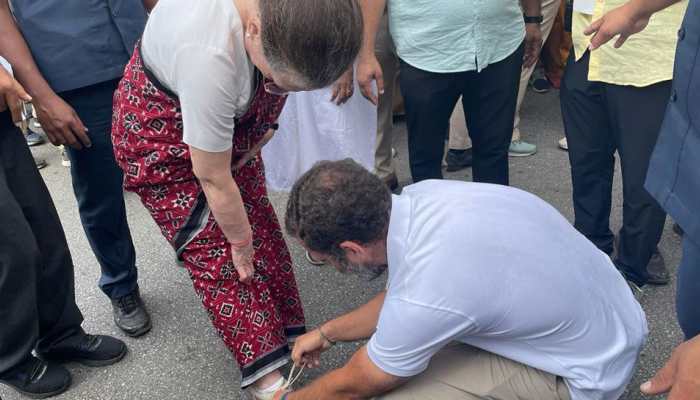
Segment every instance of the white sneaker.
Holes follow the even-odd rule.
[[[267,388],[261,390],[256,388],[252,386],[244,390],[244,395],[243,399],[250,400],[272,400],[274,396],[279,390],[284,389],[287,385],[287,381],[283,376],[275,383]]]
[[[563,150],[568,151],[568,143],[566,137],[560,139],[558,143],[559,147]]]

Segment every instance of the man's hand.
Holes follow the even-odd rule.
[[[523,59],[523,68],[528,68],[534,65],[537,61],[543,44],[542,41],[542,33],[539,24],[529,23],[526,24],[525,49]]]
[[[359,56],[357,67],[357,79],[362,95],[375,105],[378,105],[378,97],[384,93],[384,89],[383,72],[374,52]],[[376,80],[377,94],[373,92],[372,82]]]
[[[673,352],[671,357],[662,369],[658,371],[654,377],[649,381],[641,385],[640,390],[647,395],[654,395],[669,392],[668,400],[700,400],[700,335],[679,345]]]
[[[62,145],[67,145],[79,150],[85,147],[91,147],[91,142],[87,134],[87,130],[75,111],[63,99],[53,94],[44,98],[37,98],[34,102],[39,122],[47,135],[51,143],[57,146]]]
[[[584,30],[584,35],[589,35],[593,34],[589,46],[590,50],[594,50],[611,40],[615,36],[619,35],[614,45],[615,48],[619,48],[626,41],[628,37],[643,30],[647,26],[651,14],[643,12],[638,6],[636,2],[628,2],[621,6],[612,10],[594,22]]]
[[[21,119],[21,101],[31,101],[32,99],[22,86],[0,65],[0,112],[10,109],[13,121],[18,123]]]
[[[253,148],[243,155],[238,161],[234,167],[235,170],[241,169],[244,165],[258,154],[264,146],[266,144],[271,140],[275,133],[275,130],[269,129],[267,132],[259,142],[253,146]]]
[[[332,91],[332,96],[330,101],[336,103],[336,105],[340,105],[346,102],[353,94],[354,89],[353,74],[353,67],[351,67],[333,84]]]
[[[320,328],[314,330],[301,336],[296,339],[292,351],[292,359],[296,365],[303,365],[309,368],[319,367],[320,363],[320,353],[332,347],[331,343],[324,339],[319,330]]]

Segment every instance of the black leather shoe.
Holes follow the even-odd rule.
[[[665,261],[662,255],[657,250],[653,253],[647,266],[647,272],[648,278],[647,283],[654,285],[667,285],[670,281],[670,275],[666,266]]]
[[[47,361],[70,362],[77,362],[88,366],[97,367],[111,365],[123,359],[127,352],[127,348],[124,342],[118,339],[109,336],[99,335],[90,335],[81,330],[79,332],[51,346],[50,349],[44,352],[37,352],[39,357]]]
[[[452,149],[448,150],[446,157],[446,162],[447,164],[446,171],[451,172],[458,171],[458,170],[472,166],[473,160],[473,152],[471,148],[464,150],[454,150]]]
[[[114,322],[126,335],[133,337],[138,337],[143,335],[151,330],[151,319],[144,305],[137,287],[131,294],[112,300]]]
[[[31,356],[28,359],[17,367],[5,373],[0,376],[0,383],[4,384],[11,387],[18,392],[28,397],[36,399],[41,399],[57,395],[66,391],[71,386],[71,376],[67,369],[61,365],[46,362]]]

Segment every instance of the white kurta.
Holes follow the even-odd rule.
[[[279,129],[271,141],[262,150],[269,190],[289,191],[296,180],[318,161],[352,158],[369,170],[373,170],[376,133],[376,108],[360,94],[359,89],[356,84],[354,94],[345,104],[338,106],[330,101],[332,90],[328,88],[307,92],[291,93],[279,119]]]

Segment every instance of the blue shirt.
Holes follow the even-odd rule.
[[[690,0],[683,23],[678,33],[678,42],[676,51],[672,93],[658,140],[650,162],[646,184],[646,188],[669,214],[684,230],[686,237],[700,245],[700,0]]]
[[[511,55],[523,41],[525,33],[523,14],[518,0],[388,0],[390,30],[398,56],[405,62],[416,68],[437,73],[461,72],[474,70],[478,71]]]
[[[12,10],[18,25],[42,74],[56,93],[96,84],[121,77],[125,66],[129,59],[135,43],[141,35],[146,21],[146,13],[142,0],[10,0]]]

